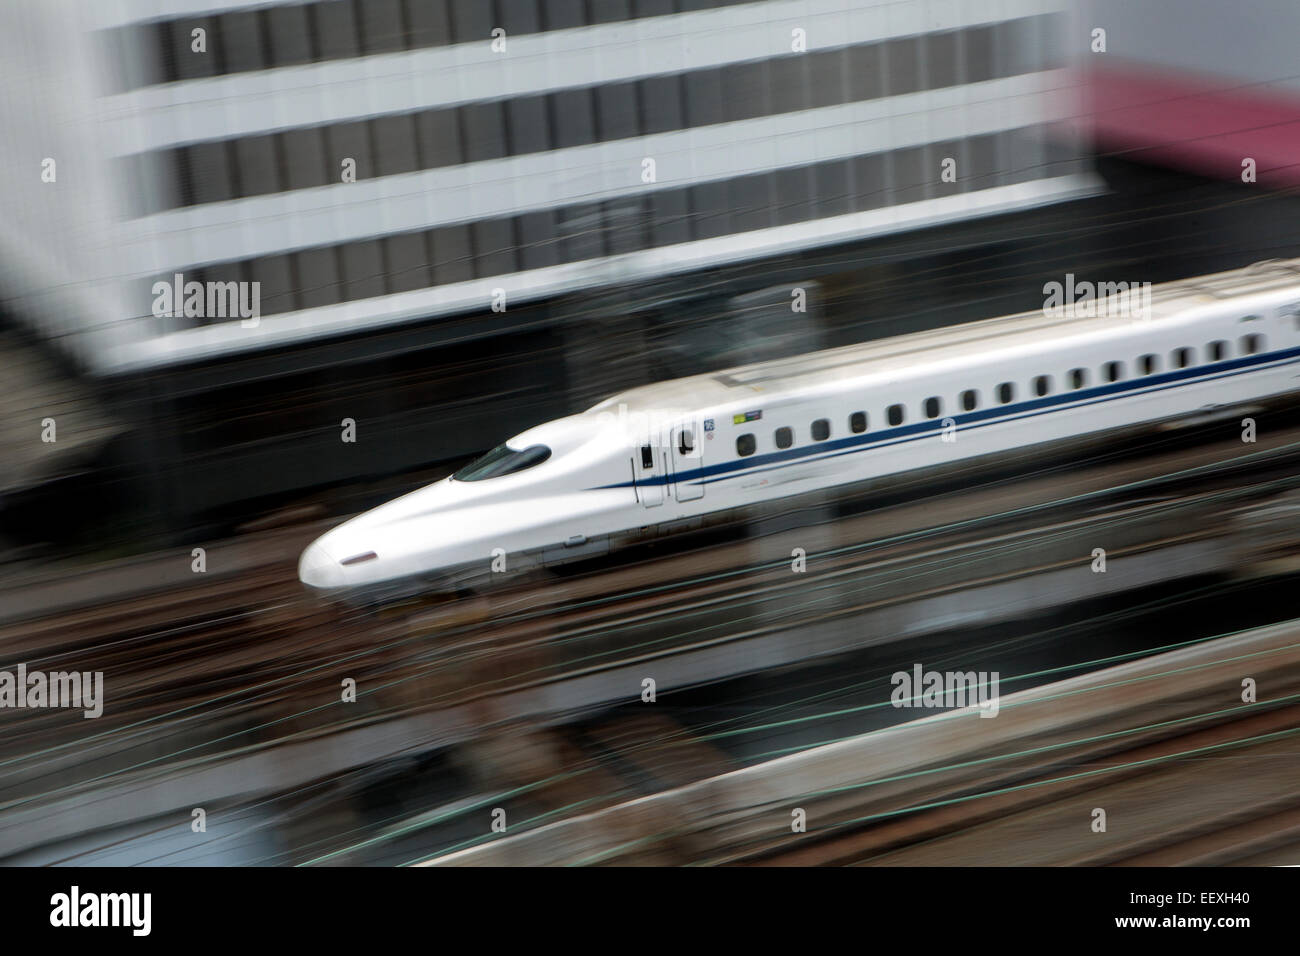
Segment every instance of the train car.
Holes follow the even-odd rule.
[[[489,573],[592,557],[634,541],[724,518],[781,498],[866,487],[887,479],[1043,452],[1052,446],[1277,402],[1300,387],[1300,259],[1157,286],[1099,289],[1067,280],[1044,290],[1048,303],[1039,311],[840,348],[642,387],[612,397],[587,411],[526,430],[446,479],[349,520],[312,543],[300,558],[299,578],[315,590],[345,594],[405,593]]]

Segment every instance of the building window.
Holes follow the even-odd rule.
[[[778,449],[787,449],[791,447],[793,443],[793,430],[789,427],[782,427],[775,430],[775,444]]]
[[[1041,375],[1032,380],[1035,394],[1040,397],[1048,395],[1051,390],[1051,381],[1049,376]]]
[[[892,426],[896,426],[901,425],[904,420],[904,407],[900,404],[893,404],[887,410],[887,421]]]
[[[996,393],[999,403],[1004,404],[1010,403],[1014,398],[1015,391],[1013,383],[1005,382],[997,386]]]
[[[746,433],[737,437],[736,442],[736,447],[738,455],[742,457],[753,455],[756,450],[756,437],[751,433]]]
[[[828,419],[818,419],[813,422],[811,428],[812,437],[814,441],[823,441],[830,437],[830,423]]]
[[[849,421],[852,433],[861,433],[867,431],[867,416],[865,412],[859,411],[851,414]]]
[[[941,411],[941,400],[937,397],[931,397],[924,400],[923,407],[925,416],[930,419],[937,418]]]

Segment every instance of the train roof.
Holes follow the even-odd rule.
[[[1149,319],[1128,314],[1085,317],[1047,315],[1041,310],[896,336],[642,386],[619,393],[593,407],[592,412],[624,407],[631,412],[656,412],[668,408],[687,409],[712,408],[774,395],[797,381],[815,377],[819,384],[875,376],[887,377],[913,366],[921,355],[931,362],[966,356],[977,345],[1005,348],[1044,344],[1044,333],[1068,329],[1071,335],[1084,335],[1110,328],[1147,325],[1220,301],[1300,286],[1300,260],[1268,260],[1241,269],[1152,286]]]

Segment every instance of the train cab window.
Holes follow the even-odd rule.
[[[887,421],[892,426],[902,425],[904,419],[904,407],[900,404],[893,404],[887,410]]]
[[[653,450],[651,445],[641,445],[640,452],[641,462],[643,470],[652,470],[654,463]]]
[[[976,390],[969,389],[962,392],[960,398],[962,408],[966,411],[974,411],[978,406],[978,394]]]
[[[1259,334],[1251,334],[1241,338],[1240,345],[1242,353],[1247,355],[1256,354],[1264,350],[1264,337]]]
[[[1051,381],[1050,376],[1045,375],[1041,375],[1034,378],[1033,385],[1035,395],[1040,397],[1048,395],[1051,390]]]
[[[1116,382],[1123,378],[1124,370],[1122,362],[1116,361],[1106,362],[1103,368],[1103,376],[1107,382]]]
[[[819,419],[812,422],[811,429],[811,434],[814,441],[823,441],[829,438],[830,434],[830,423],[828,419]]]
[[[791,428],[787,427],[782,427],[775,430],[775,444],[778,449],[787,449],[791,447],[793,443],[793,432]]]
[[[1154,374],[1159,371],[1159,360],[1157,356],[1153,354],[1146,354],[1139,357],[1138,364],[1141,374],[1146,375]]]
[[[1014,384],[1009,382],[1004,382],[997,386],[996,393],[999,403],[1004,404],[1008,404],[1014,399],[1015,393]]]
[[[1069,385],[1072,390],[1077,390],[1086,386],[1088,382],[1088,371],[1083,368],[1073,368],[1068,374]]]
[[[694,451],[694,443],[693,434],[691,430],[684,428],[679,431],[678,449],[680,456],[690,456]]]
[[[930,397],[924,400],[923,409],[925,416],[930,419],[937,418],[941,412],[941,400],[937,397]]]
[[[737,437],[736,442],[736,447],[738,455],[742,457],[753,455],[756,450],[756,437],[751,433],[746,433]]]
[[[1207,345],[1207,355],[1210,361],[1216,362],[1222,361],[1228,357],[1228,353],[1227,342],[1220,340],[1212,342]]]
[[[1175,350],[1171,355],[1171,361],[1174,366],[1178,368],[1187,368],[1194,364],[1195,360],[1194,349],[1187,347],[1183,347]]]
[[[866,412],[859,411],[851,414],[849,420],[852,433],[861,433],[866,431],[868,422]]]
[[[521,450],[515,449],[504,443],[453,474],[453,480],[462,481],[478,481],[515,473],[534,467],[547,460],[551,455],[551,449],[544,445],[533,445]]]

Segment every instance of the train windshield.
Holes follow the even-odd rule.
[[[547,460],[551,454],[550,448],[544,445],[533,445],[520,451],[503,444],[453,474],[452,479],[460,481],[478,481],[519,472],[535,466]]]

